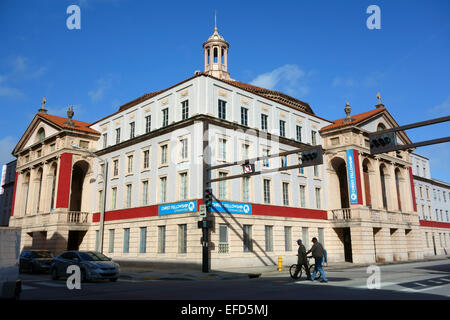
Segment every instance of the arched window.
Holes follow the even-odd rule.
[[[377,131],[381,131],[386,129],[386,127],[383,123],[379,123],[377,127]]]
[[[216,47],[214,47],[214,52],[213,50],[214,56],[214,63],[218,63],[218,48]]]
[[[382,165],[381,164],[380,168],[381,188],[383,205],[384,210],[385,209],[387,209],[387,200],[386,191],[385,174],[385,167],[386,166]]]
[[[40,128],[38,132],[37,137],[39,142],[43,141],[45,138],[45,132],[44,128]]]
[[[395,169],[395,176],[396,188],[398,203],[398,208],[400,212],[402,209],[401,202],[400,185],[400,171],[397,167],[397,169]]]

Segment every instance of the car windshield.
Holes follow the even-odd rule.
[[[32,252],[33,259],[34,258],[52,258],[53,256],[51,252],[45,251],[36,251]]]
[[[82,259],[82,260],[89,261],[109,261],[109,258],[102,254],[97,252],[79,252],[79,254]]]

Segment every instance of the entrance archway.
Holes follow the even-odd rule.
[[[332,159],[330,163],[331,167],[334,171],[338,181],[338,185],[340,197],[340,208],[348,208],[350,207],[348,187],[347,173],[347,169],[345,161],[341,158],[337,157]],[[330,191],[333,193],[338,191],[334,189]]]
[[[69,211],[81,211],[82,204],[83,186],[85,177],[89,169],[89,164],[85,161],[77,161],[73,166],[72,170],[71,187],[71,191]]]

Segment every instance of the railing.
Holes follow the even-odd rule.
[[[352,218],[351,209],[347,208],[343,208],[341,209],[336,209],[332,210],[333,218],[335,220],[349,220]]]
[[[86,212],[73,211],[69,211],[67,214],[67,222],[70,223],[87,223],[88,217],[88,213]]]

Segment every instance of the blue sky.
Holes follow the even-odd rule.
[[[193,75],[193,71],[203,69],[202,44],[214,30],[214,9],[217,13],[219,31],[230,44],[229,70],[233,79],[279,90],[310,103],[316,114],[331,120],[344,117],[345,102],[349,100],[353,114],[370,110],[377,103],[376,94],[380,90],[383,102],[400,125],[450,114],[450,1],[369,1],[357,0],[335,1],[154,1],[110,0],[34,0],[30,1],[0,0],[0,126],[0,164],[13,159],[10,153],[38,109],[43,95],[47,98],[48,113],[64,116],[69,104],[75,105],[75,119],[91,122],[116,111],[120,105],[146,93],[168,87]],[[450,182],[450,143],[418,148],[416,152],[431,159],[433,177]],[[449,123],[408,131],[410,139],[417,141],[446,136],[450,131]],[[377,4],[381,10],[381,30],[369,30],[366,26],[367,6]],[[77,4],[81,9],[81,30],[67,30],[67,6]]]

